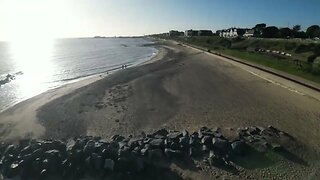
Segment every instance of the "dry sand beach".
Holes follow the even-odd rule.
[[[164,128],[179,130],[186,129],[192,131],[196,130],[203,126],[214,127],[227,127],[234,128],[246,126],[265,126],[272,125],[292,135],[314,152],[320,150],[319,140],[320,134],[318,130],[320,118],[320,104],[317,93],[311,95],[300,93],[304,89],[289,90],[282,84],[273,83],[256,75],[243,67],[220,58],[170,41],[160,41],[157,46],[161,51],[157,57],[149,62],[142,65],[122,70],[103,78],[95,77],[54,90],[45,93],[19,104],[4,112],[0,116],[0,132],[2,141],[14,140],[25,136],[33,138],[56,138],[65,139],[76,136],[87,135],[109,137],[115,134],[128,135],[143,132],[152,132],[157,129]],[[200,178],[200,175],[193,175],[192,172],[182,171],[182,175],[190,177],[194,176]],[[289,171],[296,171],[295,175],[300,173],[295,169],[305,169],[301,167],[294,167]],[[316,171],[316,167],[305,170],[309,173]],[[301,153],[311,160],[313,155]]]

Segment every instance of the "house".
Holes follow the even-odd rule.
[[[174,30],[170,30],[172,31],[169,31],[169,36],[172,37],[179,36],[183,36],[184,34],[185,33],[178,31]]]
[[[247,31],[246,32],[243,36],[244,37],[254,37],[256,35],[256,31],[253,29],[251,29]]]
[[[200,31],[194,30],[190,29],[192,30],[186,30],[184,35],[188,37],[194,36],[198,36],[199,32]]]
[[[227,29],[219,31],[219,35],[220,37],[229,38],[235,38],[241,36],[243,36],[245,34],[246,30],[247,29],[235,28],[230,28],[228,29]]]

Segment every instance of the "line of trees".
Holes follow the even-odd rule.
[[[279,28],[275,26],[266,26],[265,22],[260,24],[258,24],[252,29],[255,29],[255,31],[259,32],[260,36],[264,38],[313,38],[320,37],[320,29],[319,25],[313,25],[307,28],[306,32],[302,31],[301,29],[301,25],[296,25],[291,28],[286,27],[284,28]]]

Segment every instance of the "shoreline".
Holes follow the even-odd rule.
[[[84,87],[96,82],[122,70],[121,67],[109,70],[105,72],[80,78],[78,80],[74,80],[61,86],[50,89],[37,95],[30,98],[25,99],[1,111],[0,112],[0,133],[1,135],[0,140],[5,141],[14,141],[23,138],[40,138],[45,133],[45,129],[39,122],[37,116],[37,112],[41,107],[50,102],[61,97],[71,93],[76,90]],[[150,63],[154,62],[161,59],[165,54],[165,50],[155,47],[159,51],[154,56],[150,57],[150,59],[138,64],[129,67],[129,68],[139,66]]]

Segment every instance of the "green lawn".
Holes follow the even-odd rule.
[[[284,62],[283,61],[269,56],[263,55],[256,53],[227,49],[223,49],[225,50],[219,50],[221,53],[235,57],[243,60],[262,65],[278,70],[291,74],[301,77],[314,82],[320,83],[320,75],[316,75],[306,72],[308,70],[304,69],[300,69],[293,64]],[[304,67],[307,68],[309,67]]]
[[[293,52],[293,49],[297,48],[299,44],[293,40],[278,40],[280,41],[272,40],[265,40],[261,39],[255,40],[240,40],[238,43],[237,40],[231,40],[214,36],[211,37],[207,37],[173,38],[175,40],[207,49],[238,58],[247,61],[257,64],[265,66],[278,70],[301,77],[303,78],[320,84],[320,74],[313,74],[311,69],[311,65],[307,64],[303,64],[303,68],[298,67],[294,63],[290,63],[287,61],[292,61],[295,59],[301,59],[296,57],[298,56],[283,58],[287,60],[282,60],[278,58],[271,55],[267,55],[256,52],[250,52],[245,50],[245,48],[239,48],[239,47],[245,45],[240,45],[240,43],[246,43],[245,47],[249,46],[252,47],[263,47],[265,48],[270,47],[270,49],[283,50],[286,52],[290,51]],[[238,49],[235,49],[231,46],[239,45],[238,46]],[[307,42],[300,42],[300,44],[309,43]],[[294,43],[293,47],[289,46]],[[306,60],[303,61],[306,62]]]

